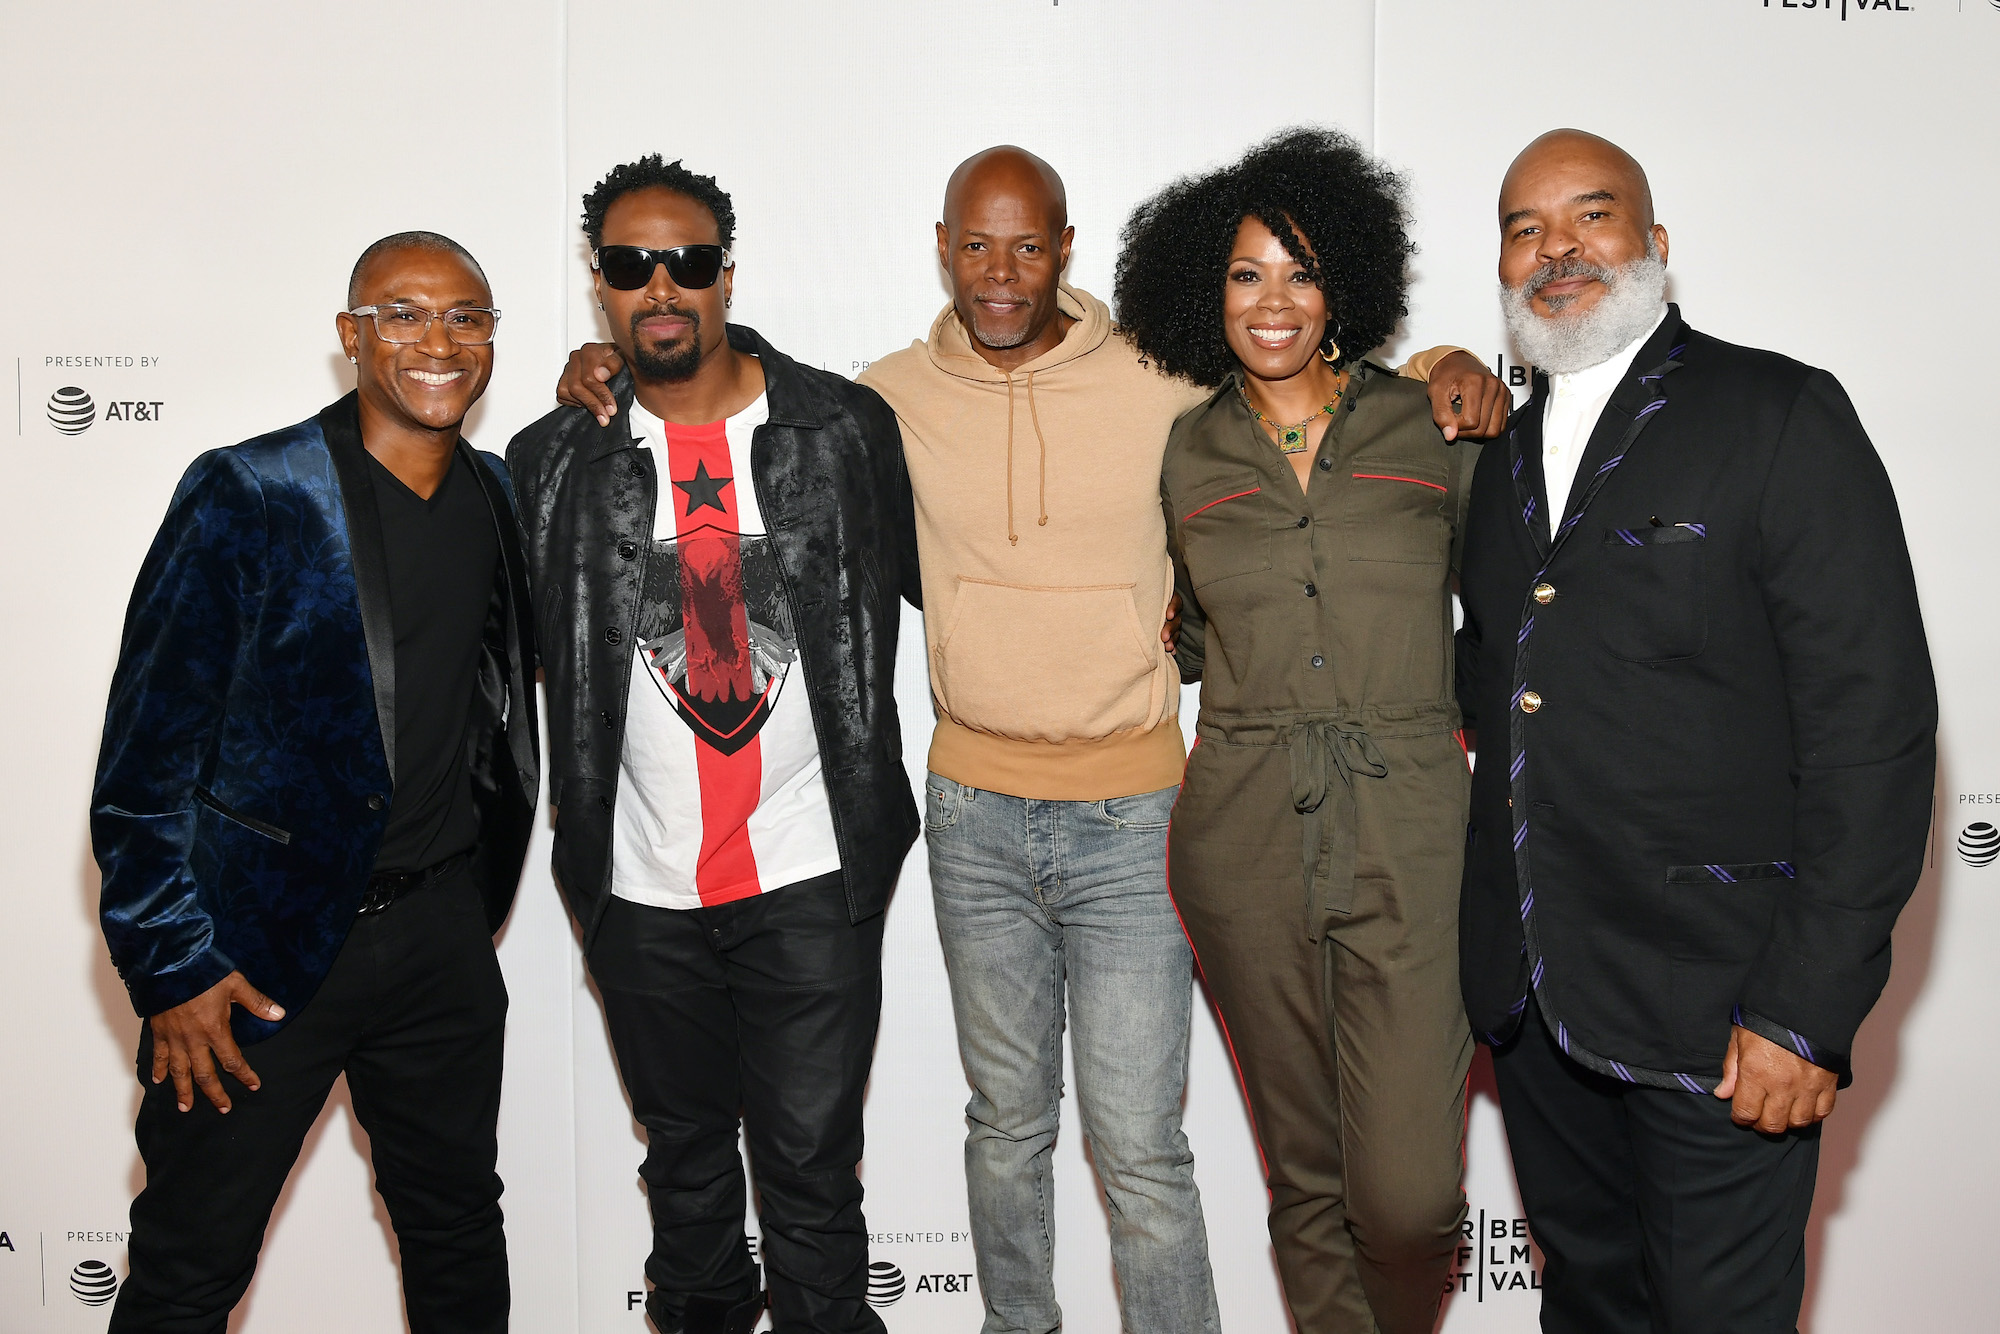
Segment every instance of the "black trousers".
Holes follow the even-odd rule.
[[[612,899],[589,958],[624,1085],[649,1144],[640,1172],[648,1191],[655,1236],[645,1272],[655,1287],[647,1308],[661,1330],[678,1330],[690,1296],[737,1300],[756,1293],[756,1270],[746,1245],[744,1168],[737,1148],[740,1123],[754,1173],[774,1328],[780,1334],[876,1334],[885,1326],[866,1302],[867,1236],[857,1169],[863,1146],[862,1108],[880,1013],[882,915],[853,925],[837,874],[715,907],[673,911]]]
[[[1530,1229],[1544,1256],[1542,1328],[1552,1334],[1783,1334],[1795,1331],[1805,1280],[1804,1235],[1813,1195],[1820,1144],[1819,1128],[1770,1136],[1732,1123],[1729,1103],[1711,1096],[1629,1085],[1582,1068],[1563,1055],[1531,1002],[1520,1034],[1493,1056],[1503,1118]]]
[[[223,1073],[234,1109],[224,1117],[196,1090],[191,1111],[177,1111],[173,1082],[151,1083],[151,1026],[143,1030],[136,1063],[144,1095],[135,1130],[147,1181],[131,1209],[130,1272],[110,1317],[111,1334],[220,1334],[251,1280],[271,1211],[337,1076],[346,1072],[355,1115],[369,1136],[377,1189],[385,1201],[399,1243],[406,1313],[412,1334],[493,1334],[507,1329],[510,1295],[496,1159],[506,994],[476,884],[462,870],[399,900],[381,913],[359,916],[320,991],[276,1035],[244,1051],[263,1086],[254,1094]]]

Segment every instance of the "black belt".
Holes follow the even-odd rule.
[[[381,913],[399,899],[452,873],[468,864],[472,856],[472,850],[466,850],[420,870],[376,872],[370,874],[357,915]]]

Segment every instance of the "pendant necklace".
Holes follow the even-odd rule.
[[[1344,388],[1335,390],[1332,399],[1302,422],[1289,425],[1272,422],[1251,403],[1246,386],[1239,382],[1239,393],[1245,406],[1256,421],[1276,435],[1276,445],[1282,455],[1293,455],[1306,451],[1309,447],[1308,430],[1321,415],[1332,416],[1344,393]]]

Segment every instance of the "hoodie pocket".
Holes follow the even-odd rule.
[[[1133,584],[1068,587],[1015,585],[960,577],[948,625],[932,653],[933,677],[940,707],[955,721],[973,729],[1015,739],[1058,742],[1098,738],[1155,725],[1161,717],[1166,692],[1158,669],[1164,650],[1146,634],[1136,610]]]

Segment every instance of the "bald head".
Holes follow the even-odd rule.
[[[1512,162],[1501,186],[1502,231],[1507,229],[1511,214],[1510,197],[1553,174],[1568,176],[1583,174],[1598,182],[1597,187],[1615,198],[1641,227],[1650,228],[1655,222],[1653,201],[1648,178],[1640,163],[1622,148],[1601,136],[1571,128],[1561,128],[1539,135]]]
[[[1652,193],[1643,168],[1628,152],[1599,136],[1575,129],[1558,129],[1537,137],[1514,159],[1503,181],[1499,198],[1501,299],[1510,332],[1521,355],[1546,371],[1559,374],[1595,366],[1616,355],[1658,324],[1665,308],[1667,232],[1655,219]]]
[[[1543,317],[1578,316],[1591,309],[1614,286],[1623,267],[1644,261],[1664,267],[1668,249],[1667,232],[1655,220],[1652,194],[1644,170],[1628,152],[1599,136],[1575,129],[1558,129],[1539,136],[1516,157],[1503,179],[1498,206],[1500,229],[1499,275],[1504,288],[1526,300]]]
[[[947,228],[955,228],[969,206],[994,198],[1016,201],[1025,209],[1045,217],[1050,233],[1060,233],[1067,225],[1066,189],[1060,176],[1045,160],[1014,145],[1000,145],[978,152],[957,166],[946,183],[942,217]]]
[[[1061,178],[1047,162],[1015,146],[999,146],[977,153],[953,170],[946,187],[942,219],[936,229],[940,261],[951,280],[955,307],[976,351],[991,364],[1009,370],[1058,345],[1072,320],[1059,310],[1059,284],[1070,255],[1073,231],[1068,225],[1066,195]]]

